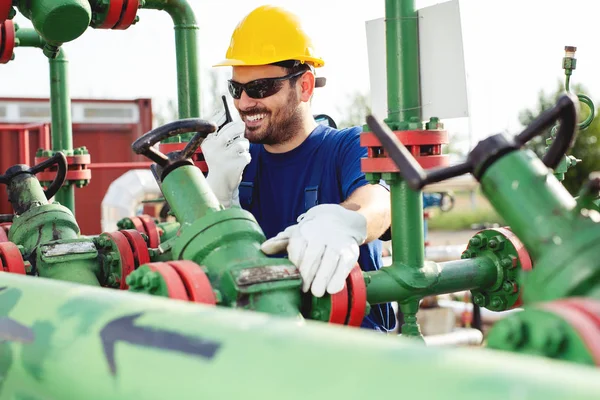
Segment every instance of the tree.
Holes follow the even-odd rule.
[[[581,160],[576,166],[569,169],[565,177],[563,184],[572,195],[576,195],[583,183],[587,180],[590,173],[596,171],[600,171],[600,119],[596,111],[596,116],[589,127],[578,132],[573,148],[568,153]],[[559,81],[556,90],[550,93],[540,91],[536,108],[523,110],[519,115],[519,121],[524,127],[528,125],[544,111],[555,105],[557,100],[564,92],[564,85]],[[541,158],[545,154],[546,148],[546,139],[551,137],[551,129],[547,129],[543,135],[537,137],[528,143],[527,147],[533,151]],[[586,105],[581,104],[580,109],[580,121],[585,120],[589,115],[589,110]],[[571,92],[577,94],[584,94],[588,93],[582,85],[577,84],[571,87]]]
[[[366,116],[371,113],[370,104],[370,97],[368,93],[363,93],[356,91],[348,96],[348,103],[342,108],[338,107],[338,111],[342,116],[340,121],[336,121],[338,128],[342,128],[354,126],[363,126],[366,122]]]

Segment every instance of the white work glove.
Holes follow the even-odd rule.
[[[359,255],[359,246],[363,244],[367,235],[367,222],[365,217],[357,212],[349,210],[337,204],[325,204],[315,206],[298,218],[298,223],[289,227],[278,235],[264,242],[260,247],[265,254],[272,255],[287,250],[289,260],[298,268],[303,281],[302,290],[306,293],[310,288],[313,295],[317,297],[322,297],[326,291],[331,294],[335,294],[343,289],[347,277],[357,262]]]
[[[218,131],[208,135],[201,144],[201,148],[208,166],[208,170],[207,182],[219,201],[225,208],[229,208],[233,205],[239,206],[239,185],[241,181],[243,172],[246,166],[251,160],[249,149],[249,141],[244,137],[245,125],[242,121],[235,121],[229,123]],[[217,125],[219,121],[214,121]]]

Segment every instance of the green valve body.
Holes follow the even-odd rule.
[[[360,399],[397,396],[398,386],[388,383],[398,382],[406,396],[423,399],[506,400],[518,393],[524,398],[552,400],[596,400],[600,389],[597,369],[487,350],[444,349],[428,348],[409,341],[359,329],[337,327],[314,321],[297,321],[264,314],[202,305],[121,291],[84,287],[54,280],[4,273],[0,289],[1,319],[5,328],[10,327],[0,344],[0,398],[37,400],[48,399],[124,400],[245,398],[278,399]]]
[[[524,303],[549,300],[579,295],[585,296],[592,295],[590,291],[600,279],[600,248],[596,245],[600,239],[600,214],[591,210],[579,210],[574,199],[544,164],[530,151],[512,151],[498,160],[486,170],[481,179],[482,190],[491,203],[510,225],[511,229],[525,245],[535,266],[532,271],[525,275],[524,286]],[[600,294],[596,291],[594,297],[599,298]]]
[[[88,27],[91,20],[91,8],[89,2],[85,0],[18,0],[17,6],[22,14],[32,21],[33,25],[36,30],[45,41],[54,45],[58,46],[63,43],[69,42],[76,39],[82,35]]]
[[[165,177],[162,183],[162,190],[164,195],[181,226],[178,236],[172,246],[172,259],[177,260],[191,260],[206,268],[213,287],[218,288],[221,292],[224,305],[289,316],[299,316],[301,305],[300,277],[296,267],[288,259],[267,257],[260,249],[260,245],[266,238],[252,214],[239,208],[235,208],[224,210],[214,195],[197,167],[187,165],[176,168]]]

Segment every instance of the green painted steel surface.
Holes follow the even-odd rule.
[[[178,98],[178,114],[180,119],[199,117],[201,107],[198,50],[198,32],[199,28],[192,8],[188,0],[146,0],[141,7],[148,9],[165,10],[171,17],[174,23],[176,51]],[[194,134],[184,134],[179,137],[169,138],[163,142],[169,142],[188,141]]]
[[[397,396],[399,386],[406,396],[425,399],[502,400],[515,398],[555,400],[595,400],[600,392],[598,369],[543,359],[535,359],[488,350],[428,348],[410,341],[363,330],[326,325],[318,322],[289,320],[263,314],[207,306],[120,291],[114,291],[10,274],[0,274],[1,325],[0,394],[2,398],[37,399],[111,399],[115,400],[247,398],[276,399],[360,399]]]
[[[34,29],[26,28],[17,28],[16,31],[16,37],[17,41],[16,42],[17,46],[22,47],[29,47],[44,48],[45,42]]]
[[[89,2],[85,0],[18,0],[17,5],[21,13],[30,20],[34,26],[36,31],[43,37],[45,41],[54,45],[59,46],[63,43],[69,42],[78,38],[85,32],[91,20],[91,8]]]
[[[49,60],[50,66],[50,87],[51,109],[52,147],[52,151],[61,151],[66,155],[72,155],[73,149],[71,109],[71,101],[69,93],[68,76],[68,61],[64,49],[61,48],[57,58]],[[58,191],[55,197],[55,200],[69,209],[75,216],[75,207],[74,188],[72,184],[67,184]]]
[[[532,271],[524,275],[524,302],[543,301],[578,295],[585,296],[592,290],[600,279],[600,248],[596,245],[600,239],[599,214],[592,210],[579,210],[574,199],[553,175],[533,153],[527,150],[511,153],[496,161],[485,173],[481,181],[483,191],[497,211],[505,218],[511,228],[528,249],[535,267]]]

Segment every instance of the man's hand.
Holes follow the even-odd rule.
[[[219,201],[225,208],[229,208],[234,204],[239,206],[239,185],[241,181],[243,172],[246,166],[251,160],[249,149],[249,142],[244,136],[245,126],[242,121],[237,121],[226,124],[218,131],[207,136],[201,144],[201,148],[208,166],[209,171],[207,178],[207,182]]]
[[[326,291],[331,294],[335,294],[343,289],[347,277],[357,262],[359,254],[359,246],[363,244],[367,235],[367,222],[365,217],[357,212],[349,210],[339,205],[333,204],[322,204],[314,207],[298,218],[298,223],[289,227],[278,235],[264,242],[261,247],[262,251],[266,254],[273,255],[287,250],[289,260],[298,267],[303,281],[302,291],[306,292],[310,289],[315,297],[322,297]]]

